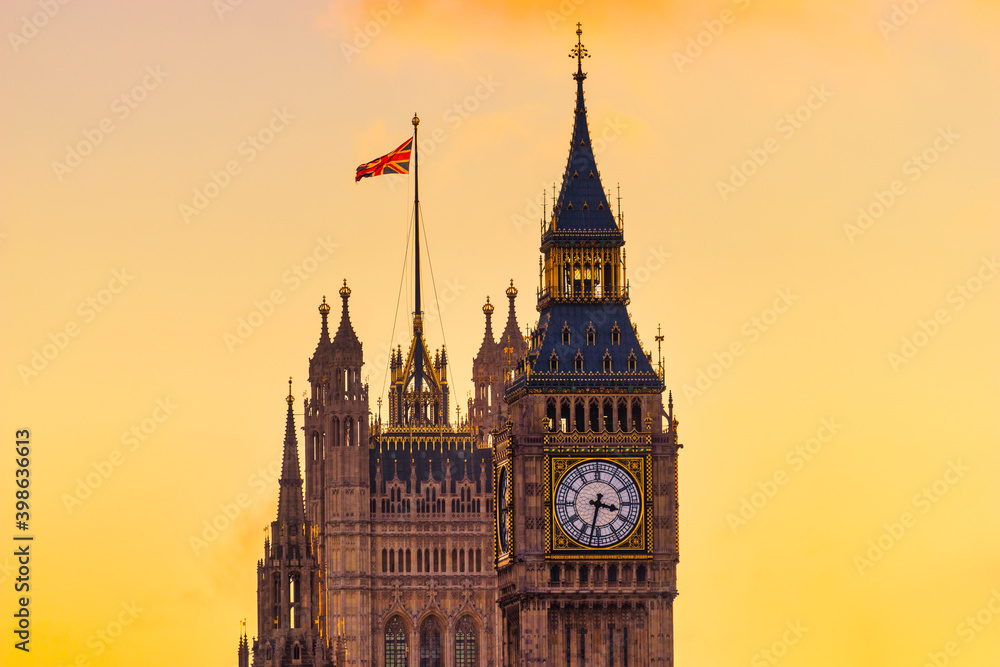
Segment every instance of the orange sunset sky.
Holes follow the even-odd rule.
[[[354,167],[399,146],[420,114],[421,199],[434,281],[424,265],[428,344],[448,343],[454,395],[464,408],[487,295],[505,309],[504,288],[514,279],[520,325],[534,323],[542,192],[562,176],[572,124],[575,27],[582,21],[589,122],[605,187],[621,186],[634,324],[656,360],[656,326],[662,325],[665,375],[681,425],[681,559],[674,617],[677,667],[875,665],[985,667],[1000,657],[1000,276],[1000,5],[992,0],[713,0],[705,2],[540,2],[178,0],[174,2],[8,0],[0,9],[0,189],[0,347],[5,357],[0,382],[0,662],[4,665],[235,665],[239,620],[255,618],[256,563],[275,507],[288,375],[300,398],[319,331],[318,303],[349,281],[353,325],[363,343],[372,399],[385,393],[385,349],[406,342],[407,288],[397,309],[413,190],[410,176],[382,176],[354,184]],[[31,652],[14,649],[14,432],[31,429]],[[251,502],[210,540],[191,541],[243,493]]]

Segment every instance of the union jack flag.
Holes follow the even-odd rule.
[[[370,162],[358,166],[356,173],[356,183],[362,178],[387,174],[408,174],[413,139],[412,137],[390,153]]]

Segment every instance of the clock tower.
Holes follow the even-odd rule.
[[[626,310],[629,303],[622,218],[612,213],[592,151],[584,97],[582,61],[588,56],[578,23],[578,42],[570,55],[578,60],[573,132],[561,190],[542,232],[537,325],[527,339],[527,350],[505,379],[508,419],[493,433],[495,550],[503,666],[629,667],[673,666],[673,606],[678,555],[677,456],[680,447],[671,399],[664,410],[662,369],[655,369]]]

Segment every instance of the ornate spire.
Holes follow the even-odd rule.
[[[355,351],[360,352],[362,346],[351,324],[348,305],[348,301],[351,295],[351,291],[345,278],[339,292],[343,302],[341,320],[336,334],[333,341],[334,346],[347,351]]]
[[[321,316],[321,333],[318,348],[331,343],[328,326],[328,316],[331,309],[324,294],[323,300],[318,309]]]
[[[590,139],[583,85],[586,75],[582,69],[583,59],[591,57],[581,41],[582,29],[578,23],[577,31],[578,41],[569,56],[577,59],[578,67],[573,76],[577,83],[576,101],[574,113],[574,124],[567,163],[560,192],[553,208],[552,223],[543,235],[543,246],[555,239],[584,237],[584,240],[595,240],[616,242],[621,240],[620,229],[610,208],[605,191],[601,183]]]
[[[519,357],[523,356],[527,346],[522,333],[516,319],[515,302],[518,292],[511,278],[506,294],[509,300],[508,316],[504,331],[501,335],[499,343],[501,347],[502,360],[504,367],[511,368]]]
[[[289,393],[286,399],[287,405],[286,427],[283,448],[282,470],[279,482],[279,495],[277,521],[292,526],[303,525],[304,519],[303,482],[300,469],[293,411],[294,397],[292,393],[292,379],[289,377]]]
[[[491,357],[495,352],[496,343],[494,337],[492,326],[492,315],[494,311],[494,307],[488,296],[482,309],[485,316],[485,329],[484,338],[475,359],[485,360],[487,357]]]

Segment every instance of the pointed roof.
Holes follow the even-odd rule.
[[[328,316],[331,309],[326,300],[325,294],[323,300],[318,309],[321,316],[321,327],[320,338],[316,348],[316,352],[328,349],[331,344],[328,325]]]
[[[516,361],[514,377],[506,386],[505,397],[509,401],[520,392],[537,390],[543,392],[583,390],[650,393],[662,391],[662,381],[642,345],[626,308],[629,301],[623,261],[620,275],[624,283],[619,290],[617,281],[599,296],[584,293],[555,298],[539,295],[539,322],[529,336],[523,357]],[[542,251],[547,252],[555,246],[575,246],[582,245],[624,248],[622,230],[610,209],[598,174],[590,140],[584,98],[582,60],[589,56],[581,40],[582,30],[577,23],[578,41],[571,54],[579,62],[574,78],[577,84],[575,116],[570,150],[561,190],[549,225],[542,233]]]
[[[578,42],[570,55],[578,59],[578,70],[573,76],[577,83],[576,102],[574,112],[574,123],[569,153],[560,191],[554,206],[551,220],[542,237],[542,247],[554,242],[578,240],[619,245],[624,242],[621,230],[612,212],[599,175],[589,133],[583,86],[586,75],[582,69],[582,60],[590,56],[581,41],[582,30],[578,22]]]
[[[488,359],[495,353],[497,345],[494,336],[492,326],[492,315],[494,311],[494,306],[490,302],[488,295],[487,300],[483,307],[483,312],[485,316],[485,329],[484,338],[478,351],[473,362]]]
[[[501,335],[498,343],[501,352],[505,367],[510,367],[518,358],[522,356],[527,346],[517,322],[514,302],[517,296],[518,292],[511,279],[510,284],[506,292],[509,302],[508,316],[505,328]],[[511,348],[509,356],[505,348]]]
[[[285,436],[283,447],[282,470],[279,482],[279,493],[277,521],[289,525],[302,525],[305,521],[304,513],[303,486],[299,461],[293,411],[294,398],[291,392],[291,378],[289,378],[289,393],[286,400],[288,406],[287,410]]]
[[[346,279],[344,279],[343,285],[339,291],[339,293],[343,301],[342,314],[340,324],[333,341],[333,346],[339,351],[361,354],[362,345],[353,329],[350,319],[348,303],[351,294],[351,290],[347,285]]]

